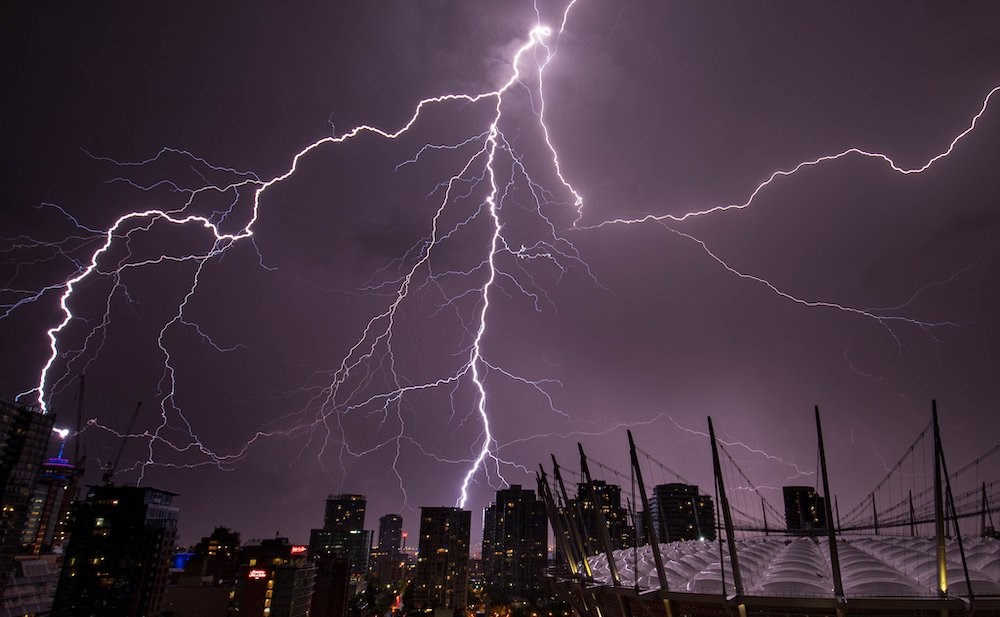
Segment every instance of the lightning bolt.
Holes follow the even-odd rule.
[[[876,321],[900,343],[892,325],[906,324],[927,330],[956,325],[949,321],[925,321],[899,314],[913,299],[893,307],[863,308],[832,301],[803,298],[726,262],[703,241],[678,227],[689,221],[748,209],[773,185],[804,170],[850,157],[868,158],[901,175],[921,174],[948,155],[974,130],[1000,86],[990,89],[969,125],[940,152],[918,167],[902,167],[886,154],[855,148],[816,157],[771,172],[740,202],[698,208],[679,214],[656,214],[584,224],[584,197],[569,179],[547,122],[546,71],[558,55],[559,43],[578,0],[567,2],[557,28],[545,26],[536,5],[536,23],[510,59],[510,75],[498,88],[478,93],[450,93],[419,100],[407,120],[394,131],[366,124],[316,140],[297,152],[284,172],[267,180],[254,173],[216,164],[183,149],[165,148],[146,160],[124,162],[88,153],[91,157],[128,171],[149,168],[172,156],[188,162],[201,182],[190,186],[166,178],[142,183],[124,176],[112,179],[142,192],[165,190],[183,197],[175,209],[140,209],[122,215],[104,230],[84,225],[61,207],[48,204],[74,228],[74,233],[55,243],[22,236],[13,240],[10,250],[43,250],[72,264],[74,273],[63,281],[35,289],[4,288],[11,300],[0,305],[0,320],[54,295],[62,318],[46,332],[49,353],[34,385],[17,398],[33,397],[44,411],[72,373],[84,368],[100,354],[103,334],[110,326],[112,298],[129,294],[123,274],[166,264],[192,264],[194,271],[175,312],[158,330],[157,345],[163,360],[158,422],[154,428],[126,436],[146,441],[147,457],[135,465],[141,477],[148,466],[183,467],[211,465],[224,469],[243,458],[258,440],[275,436],[304,436],[307,446],[318,440],[321,456],[334,443],[343,469],[345,456],[362,457],[384,449],[391,450],[401,493],[406,494],[398,464],[404,444],[441,463],[465,466],[455,504],[464,508],[478,473],[502,485],[504,467],[529,472],[523,465],[500,457],[504,448],[543,436],[536,435],[498,443],[491,426],[488,376],[508,379],[534,390],[552,413],[567,418],[548,390],[552,380],[525,377],[490,360],[486,342],[497,293],[522,295],[538,310],[553,302],[525,266],[541,261],[563,272],[580,267],[595,285],[601,286],[573,244],[560,230],[550,210],[562,206],[572,210],[571,230],[578,232],[652,223],[691,243],[732,276],[757,284],[783,299],[811,309],[831,309]],[[429,108],[489,106],[486,127],[455,143],[427,143],[395,169],[415,165],[433,152],[472,152],[453,174],[430,193],[439,196],[428,235],[394,263],[377,272],[358,293],[384,296],[388,303],[369,319],[332,370],[316,369],[325,383],[302,388],[311,393],[305,408],[278,418],[292,427],[258,431],[237,451],[222,454],[203,442],[177,400],[177,373],[167,334],[179,329],[189,330],[220,354],[235,351],[241,344],[220,342],[186,314],[189,302],[198,292],[204,268],[238,245],[249,243],[257,252],[260,267],[270,269],[254,242],[255,229],[270,190],[294,177],[302,161],[320,149],[345,144],[365,135],[392,142],[411,132]],[[433,288],[443,297],[436,310],[454,312],[469,341],[456,355],[464,359],[450,373],[413,383],[398,371],[394,339],[404,303],[416,294]],[[452,409],[452,416],[478,420],[480,431],[467,456],[438,456],[411,439],[402,406],[406,397],[427,390],[448,390],[453,400],[462,385],[471,385],[475,400],[472,410]],[[534,177],[505,123],[521,128],[514,117],[516,95],[528,92],[532,125],[547,149],[547,165],[564,202]],[[67,349],[67,328],[80,318],[71,306],[82,286],[99,277],[112,281],[101,319],[76,349]],[[470,268],[437,270],[435,258],[442,245],[483,220],[489,228],[480,263]],[[202,250],[144,256],[132,246],[144,234],[162,227],[185,229],[206,245]],[[531,211],[543,234],[520,243],[507,234],[505,206],[514,202],[515,184],[524,187]],[[372,414],[383,426],[392,418],[399,429],[367,448],[351,447],[343,419],[354,414]],[[722,442],[792,468],[800,476],[814,473],[739,441]],[[197,212],[202,199],[226,197],[229,205],[206,214]],[[201,457],[194,463],[164,461],[155,455],[160,451]],[[457,292],[447,289],[446,280],[479,278],[481,282]],[[449,225],[447,215],[464,199],[477,204]],[[250,211],[245,223],[232,222],[248,194]],[[121,436],[113,427],[94,419],[88,426]],[[667,416],[680,430],[703,438],[705,433],[687,428]],[[475,299],[472,316],[461,313],[464,301]],[[579,434],[604,434],[622,425],[613,421],[607,428]],[[374,387],[377,374],[388,376],[389,387]],[[86,358],[81,368],[71,364],[80,357]],[[486,193],[476,202],[477,189]]]

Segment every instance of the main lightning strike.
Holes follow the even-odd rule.
[[[468,377],[477,392],[475,409],[482,427],[481,439],[461,484],[457,506],[466,505],[469,484],[491,455],[498,466],[511,463],[495,456],[483,373],[487,368],[542,392],[556,413],[544,381],[525,378],[488,362],[483,353],[491,294],[501,275],[513,281],[516,289],[533,299],[537,309],[539,296],[498,268],[497,257],[502,252],[521,260],[546,260],[559,265],[561,258],[581,263],[571,244],[564,240],[569,254],[554,246],[560,239],[553,224],[542,214],[553,240],[513,249],[503,236],[499,207],[517,172],[522,173],[540,209],[540,192],[500,128],[507,93],[522,80],[522,63],[530,51],[542,46],[542,60],[536,67],[541,91],[541,73],[555,52],[542,42],[553,33],[539,23],[513,56],[511,76],[497,90],[476,94],[447,94],[420,100],[406,124],[392,132],[370,125],[361,125],[345,133],[319,139],[296,154],[286,172],[264,182],[254,173],[214,165],[184,150],[165,148],[147,160],[121,163],[104,157],[92,156],[128,169],[147,166],[170,154],[185,157],[209,169],[232,177],[231,182],[187,188],[167,179],[144,185],[123,177],[114,179],[146,192],[163,186],[188,196],[183,206],[174,210],[150,209],[124,214],[100,235],[102,242],[78,271],[61,285],[44,288],[6,309],[8,313],[55,290],[62,290],[57,301],[64,318],[48,330],[49,356],[40,373],[37,385],[17,398],[33,396],[43,411],[48,411],[53,385],[62,382],[68,374],[57,378],[52,373],[61,356],[60,337],[75,317],[69,303],[81,284],[91,277],[110,275],[114,279],[101,328],[108,325],[112,297],[121,289],[120,278],[122,272],[167,262],[192,262],[197,265],[191,283],[174,316],[161,327],[157,340],[164,367],[161,383],[159,424],[152,430],[128,436],[147,440],[147,459],[137,464],[141,478],[146,466],[159,464],[154,455],[154,447],[165,447],[177,453],[199,452],[221,468],[244,455],[259,438],[324,427],[323,450],[329,441],[332,422],[343,437],[343,415],[375,405],[385,414],[408,393],[457,384]],[[488,130],[454,146],[424,146],[412,159],[399,165],[415,163],[426,150],[441,147],[456,149],[479,140],[482,145],[446,184],[427,239],[417,250],[418,257],[398,281],[390,305],[370,319],[333,374],[330,382],[314,400],[321,410],[313,420],[290,430],[258,431],[238,453],[218,454],[203,443],[175,400],[178,377],[165,338],[170,328],[189,327],[220,353],[239,347],[219,345],[195,323],[185,318],[185,308],[198,289],[203,267],[238,243],[252,239],[264,197],[272,187],[294,176],[303,158],[324,145],[343,143],[367,133],[392,141],[410,131],[428,106],[452,103],[475,104],[492,99],[494,112]],[[482,265],[487,277],[478,292],[480,306],[467,361],[455,373],[429,382],[404,385],[396,374],[392,340],[398,310],[416,284],[417,272],[428,267],[435,248],[482,212],[484,207],[492,224],[489,247]],[[129,261],[129,255],[108,270],[100,265],[117,243],[158,224],[200,228],[210,235],[211,247],[204,252]],[[439,226],[457,185],[479,163],[483,172],[469,182],[473,186],[485,178],[489,188],[482,207],[458,225],[444,231]],[[395,388],[353,401],[360,385],[344,396],[341,390],[352,375],[381,351],[387,356]],[[238,195],[228,210],[209,216],[186,213],[197,197],[208,192],[223,194],[232,191]],[[239,190],[254,189],[250,219],[236,231],[224,231],[223,224],[238,199]],[[367,450],[354,451],[345,439],[340,439],[341,455],[361,456],[394,444],[398,462],[400,445],[406,438],[404,417],[397,411],[399,433]],[[496,167],[500,150],[511,154],[511,177],[502,189]],[[191,440],[187,443],[176,443],[164,434],[171,426],[171,418],[179,418]],[[120,436],[117,431],[95,419],[89,424]],[[86,337],[79,355],[87,348],[95,331]],[[564,12],[563,28],[573,3]],[[428,274],[428,285],[439,275]]]
[[[532,96],[532,109],[554,173],[575,212],[573,230],[598,230],[610,226],[656,223],[695,245],[731,275],[760,284],[781,298],[811,308],[831,308],[876,321],[896,337],[889,324],[905,323],[926,329],[952,324],[946,321],[926,322],[895,313],[901,306],[880,310],[800,298],[759,276],[745,273],[728,264],[701,240],[675,227],[689,220],[749,208],[766,188],[805,169],[856,155],[882,162],[893,172],[905,175],[922,173],[947,156],[974,130],[1000,86],[991,89],[970,124],[941,152],[918,167],[905,168],[883,153],[854,148],[808,160],[770,174],[741,202],[694,209],[684,213],[613,219],[584,226],[584,199],[565,173],[546,119],[545,72],[557,54],[559,43],[577,0],[570,1],[555,32],[538,21],[511,59],[511,76],[497,89],[476,94],[452,93],[420,100],[405,123],[394,132],[366,124],[317,140],[295,154],[287,171],[266,181],[254,173],[215,165],[184,150],[165,148],[148,160],[124,163],[96,156],[125,168],[142,168],[169,156],[182,156],[214,173],[230,178],[225,182],[208,182],[190,189],[168,180],[145,184],[119,179],[142,191],[164,186],[188,197],[177,209],[147,209],[123,214],[106,231],[87,227],[59,208],[80,232],[81,247],[93,241],[100,245],[82,261],[53,243],[41,243],[74,262],[77,271],[63,282],[32,291],[12,290],[18,299],[4,306],[0,319],[55,292],[63,319],[46,331],[49,354],[35,386],[18,397],[32,396],[46,412],[52,397],[71,373],[68,361],[62,375],[53,374],[65,353],[60,340],[75,317],[69,303],[86,280],[109,275],[113,281],[101,323],[70,356],[80,356],[90,347],[92,335],[109,325],[112,296],[128,292],[121,282],[122,273],[167,262],[196,264],[191,281],[173,316],[161,327],[156,341],[163,359],[159,425],[131,436],[147,440],[147,458],[136,465],[141,475],[148,465],[192,466],[156,460],[154,445],[179,454],[199,453],[204,462],[224,468],[245,456],[259,439],[277,435],[322,435],[322,453],[332,439],[338,441],[342,467],[344,455],[360,457],[385,448],[394,448],[394,469],[405,501],[404,481],[397,467],[404,442],[441,462],[466,465],[455,504],[463,508],[469,499],[469,487],[481,470],[490,480],[490,467],[502,483],[501,466],[527,471],[521,464],[499,458],[504,448],[536,437],[524,437],[498,445],[492,430],[486,375],[487,370],[535,389],[554,413],[568,415],[555,406],[543,380],[530,379],[488,361],[485,347],[493,296],[503,279],[538,306],[544,293],[520,264],[527,283],[502,268],[498,260],[505,255],[519,262],[545,261],[564,271],[566,262],[581,266],[596,281],[576,250],[542,211],[547,191],[534,181],[501,126],[514,86],[524,86]],[[184,313],[190,299],[197,293],[203,268],[238,244],[251,243],[267,191],[297,174],[301,160],[323,147],[345,143],[366,134],[393,141],[411,131],[427,107],[451,104],[472,105],[491,102],[493,111],[486,129],[453,145],[427,144],[397,168],[416,163],[428,151],[478,146],[459,171],[434,189],[442,192],[427,236],[398,261],[403,275],[363,287],[362,293],[386,293],[392,300],[367,322],[321,388],[311,397],[305,409],[284,418],[306,417],[291,428],[255,432],[242,448],[228,454],[216,452],[201,441],[176,400],[176,373],[166,335],[171,328],[188,327],[220,353],[239,346],[219,344]],[[466,360],[452,373],[418,383],[409,383],[396,372],[393,337],[401,306],[415,290],[438,284],[446,276],[484,275],[483,283],[460,294],[447,295],[438,310],[455,309],[464,296],[478,298],[474,318],[464,326],[471,340],[464,352]],[[465,417],[476,416],[482,429],[468,458],[443,458],[427,450],[409,436],[400,404],[408,394],[436,388],[456,388],[467,379],[475,391],[475,407]],[[103,264],[114,248],[157,225],[193,228],[206,234],[210,246],[201,252],[131,260],[131,250],[110,268]],[[491,228],[481,263],[471,270],[436,272],[430,267],[435,248],[485,214]],[[510,244],[504,234],[502,205],[517,177],[527,186],[546,237],[525,245]],[[392,412],[399,430],[369,448],[355,449],[347,442],[344,416],[366,410],[379,412],[384,424]],[[460,197],[469,197],[482,181],[487,185],[486,196],[470,214],[449,227],[443,224],[445,212]],[[365,391],[366,378],[352,386],[349,381],[372,363],[385,361],[393,387],[371,393]],[[228,208],[209,215],[188,213],[197,198],[209,194],[224,195],[231,192],[236,196]],[[228,231],[228,221],[243,191],[253,190],[250,215],[243,225]],[[810,474],[794,464],[737,441],[724,443],[794,468],[798,476]],[[178,443],[166,433],[180,421],[190,441]],[[526,83],[522,65],[534,58],[534,91]],[[95,419],[90,424],[116,435],[121,433]],[[667,416],[679,429],[704,438],[703,432],[687,428]],[[500,155],[510,158],[510,170],[500,172]],[[462,182],[470,187],[464,195],[456,191]]]

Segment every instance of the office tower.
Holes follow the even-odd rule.
[[[650,504],[650,510],[658,543],[690,540],[712,540],[716,538],[713,500],[709,496],[699,494],[699,486],[680,483],[669,483],[656,486],[653,491],[653,498]]]
[[[77,482],[80,477],[80,470],[68,460],[62,457],[61,450],[58,456],[47,459],[42,465],[41,476],[35,486],[30,503],[26,521],[22,532],[21,545],[23,551],[35,555],[51,552],[62,548],[68,535],[71,510],[71,506],[77,491]]]
[[[417,609],[452,609],[458,614],[465,614],[467,607],[467,587],[471,517],[471,512],[454,507],[422,507],[418,547],[418,556],[415,575],[413,601]]]
[[[596,507],[591,497],[592,492],[599,500],[613,549],[622,549],[632,547],[634,543],[634,531],[626,509],[621,506],[621,490],[619,486],[600,480],[594,480],[590,483],[578,483],[577,500],[570,500],[570,508],[579,508],[585,535],[589,543],[591,554],[603,552],[599,529],[599,519],[596,512]]]
[[[351,584],[351,564],[349,558],[333,555],[317,557],[312,561],[316,567],[316,574],[309,617],[343,617],[347,615],[349,598],[353,595],[353,588]]]
[[[512,485],[507,489],[496,491],[496,501],[485,508],[482,550],[482,564],[485,580],[489,581],[496,593],[508,600],[515,598],[533,599],[541,594],[544,569],[547,564],[547,551],[548,529],[544,503],[536,499],[534,491],[522,489],[521,485]]]
[[[64,555],[64,563],[52,611],[53,617],[75,617],[82,615],[97,617],[138,617],[158,615],[175,542],[178,508],[172,505],[174,493],[147,487],[105,485],[91,487],[84,501],[77,504],[69,542]]]
[[[306,546],[292,546],[286,538],[264,539],[258,544],[244,546],[241,552],[239,572],[237,579],[236,600],[237,614],[272,617],[307,617],[310,613],[316,568],[310,563],[306,553]]]
[[[390,554],[396,554],[401,550],[402,538],[402,518],[397,514],[387,514],[379,518],[379,537],[378,548]]]
[[[194,548],[193,554],[184,569],[186,575],[190,575],[209,578],[212,584],[227,583],[234,583],[237,578],[239,566],[240,533],[232,531],[225,527],[216,527],[210,536],[202,538]]]
[[[784,504],[786,525],[788,530],[809,530],[826,528],[825,502],[823,497],[817,494],[813,487],[805,486],[786,486],[782,488]]]
[[[637,546],[642,546],[650,543],[647,534],[644,518],[644,512],[636,510],[633,514],[633,521],[632,525],[635,535],[635,542]],[[653,511],[651,507],[649,511]]]
[[[338,495],[330,495],[326,501],[324,519],[324,529],[332,531],[341,531],[360,530],[364,528],[366,501],[364,495],[350,494],[342,494]]]
[[[382,584],[392,584],[402,580],[405,566],[405,560],[401,550],[403,534],[402,529],[402,517],[396,514],[387,514],[379,518],[378,546],[371,551],[371,557],[369,567],[370,573],[377,577]]]
[[[364,495],[342,494],[329,496],[325,503],[324,528],[311,530],[309,548],[310,555],[315,557],[324,556],[338,556],[350,558],[352,574],[361,575],[367,573],[369,554],[371,549],[372,531],[363,529],[365,516],[366,501]]]
[[[239,567],[240,534],[223,527],[216,527],[210,536],[203,537],[188,555],[183,574],[173,574],[165,590],[161,614],[173,617],[224,617],[234,606],[234,592],[237,582]]]
[[[50,441],[54,419],[53,414],[42,414],[39,408],[0,401],[0,596],[2,596],[9,575],[14,566],[14,556],[20,549],[23,531],[33,494]]]

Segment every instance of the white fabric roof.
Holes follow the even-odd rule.
[[[883,536],[838,537],[838,545],[844,591],[847,597],[936,597],[937,578],[934,541],[926,538]],[[745,594],[761,596],[833,597],[833,585],[828,546],[826,538],[772,536],[737,540],[737,551]],[[659,545],[667,576],[668,586],[673,591],[712,593],[736,593],[727,547],[723,546],[724,558],[721,562],[718,542],[686,541]],[[975,595],[1000,595],[1000,539],[971,538],[964,540],[971,584]],[[640,589],[659,588],[651,546],[614,551],[623,586],[634,587],[637,575]],[[948,591],[952,594],[965,596],[967,589],[957,543],[949,540],[947,548]],[[611,584],[606,556],[601,554],[588,559],[596,581]]]

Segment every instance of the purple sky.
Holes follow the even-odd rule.
[[[495,454],[473,478],[466,507],[479,512],[503,480],[534,486],[532,470],[552,452],[574,469],[578,439],[595,459],[627,472],[625,425],[635,425],[638,445],[707,489],[712,463],[703,431],[711,414],[722,438],[748,444],[730,450],[757,485],[814,484],[813,404],[824,412],[832,488],[845,510],[862,498],[927,422],[932,397],[939,401],[949,461],[958,466],[996,444],[1000,396],[999,101],[996,94],[974,130],[923,174],[896,174],[884,161],[852,154],[775,180],[749,206],[668,224],[596,225],[610,219],[673,215],[745,201],[772,172],[852,148],[885,154],[903,168],[921,167],[966,129],[1000,79],[999,6],[993,3],[731,3],[578,1],[544,73],[545,120],[565,179],[583,198],[580,220],[539,130],[538,44],[521,58],[522,83],[505,90],[499,127],[504,140],[494,163],[502,191],[514,169],[514,180],[497,210],[509,251],[498,250],[477,369],[485,386]],[[280,532],[299,541],[322,522],[323,498],[340,491],[366,493],[370,528],[382,513],[399,512],[413,535],[421,505],[451,505],[484,440],[471,369],[493,229],[482,155],[451,189],[430,261],[418,266],[385,338],[386,318],[365,326],[392,305],[402,277],[416,265],[449,181],[484,144],[496,106],[493,100],[427,106],[409,133],[392,142],[370,134],[310,150],[291,177],[263,191],[253,236],[203,263],[175,261],[213,246],[205,227],[142,219],[122,230],[68,302],[77,318],[61,334],[46,396],[61,425],[73,423],[77,374],[87,373],[86,414],[104,427],[123,432],[137,400],[144,404],[134,430],[160,436],[129,441],[118,480],[133,482],[152,451],[143,481],[180,493],[182,541],[193,542],[221,523],[251,538]],[[4,206],[0,212],[2,295],[0,395],[9,399],[35,386],[49,353],[46,330],[60,323],[59,286],[87,265],[114,221],[127,212],[184,208],[194,188],[248,180],[170,152],[144,166],[115,166],[150,159],[164,146],[184,150],[218,167],[251,171],[264,182],[284,174],[307,145],[365,124],[396,132],[426,96],[496,91],[512,76],[511,60],[537,21],[532,4],[443,1],[425,2],[167,6],[19,4],[3,22]],[[250,221],[255,184],[236,190],[198,192],[186,209],[235,234]],[[94,426],[82,435],[92,482],[119,444],[109,430]],[[359,361],[328,401],[328,389],[345,357]],[[557,30],[564,6],[545,3],[541,21]],[[460,144],[458,150],[431,149],[407,166],[424,144]],[[806,306],[781,295],[846,307]],[[649,483],[674,480],[649,469]]]

